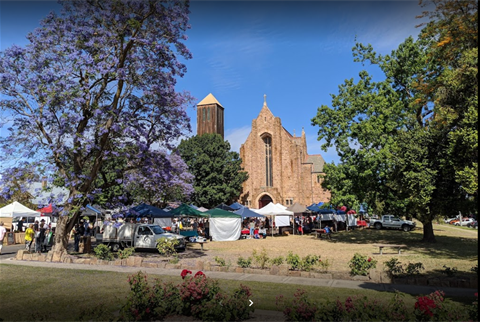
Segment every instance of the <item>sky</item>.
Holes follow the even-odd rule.
[[[424,8],[420,7],[417,1],[318,1],[203,1],[193,0],[191,4],[190,24],[192,28],[187,31],[188,39],[185,43],[194,56],[186,62],[187,72],[183,79],[178,80],[177,89],[189,91],[195,99],[195,105],[211,92],[225,109],[225,138],[231,145],[232,150],[238,152],[250,132],[252,120],[257,117],[263,105],[265,94],[268,107],[275,116],[280,117],[283,127],[293,135],[299,136],[305,130],[309,155],[321,154],[326,162],[339,163],[339,158],[333,146],[324,152],[320,147],[323,142],[317,140],[319,128],[311,123],[321,105],[331,106],[331,94],[338,94],[338,87],[347,79],[357,79],[360,70],[368,70],[376,80],[382,80],[382,74],[377,67],[353,62],[352,49],[356,40],[364,44],[371,44],[377,53],[388,54],[409,36],[416,37],[421,29],[414,27],[423,21],[415,18]],[[22,46],[27,44],[26,35],[40,25],[39,21],[52,10],[59,12],[60,6],[56,1],[0,1],[0,51],[14,44]],[[188,109],[192,127],[192,135],[196,135],[196,110],[193,106]]]

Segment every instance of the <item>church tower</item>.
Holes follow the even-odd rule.
[[[206,133],[215,133],[220,134],[224,139],[224,108],[210,92],[203,100],[197,104],[197,135],[202,135]]]

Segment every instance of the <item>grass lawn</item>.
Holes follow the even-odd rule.
[[[423,262],[426,274],[441,274],[445,266],[457,269],[459,274],[473,274],[470,269],[478,264],[478,230],[439,224],[434,224],[434,230],[438,242],[434,244],[426,244],[418,242],[422,237],[422,226],[412,232],[366,229],[334,234],[331,240],[317,239],[311,236],[297,236],[269,237],[264,240],[241,240],[230,242],[210,242],[204,245],[206,251],[199,251],[199,244],[192,244],[189,250],[180,254],[180,263],[186,263],[195,259],[202,259],[214,262],[214,256],[223,257],[227,263],[235,265],[239,256],[246,257],[251,256],[253,251],[266,249],[269,258],[287,255],[291,251],[301,256],[312,255],[320,255],[322,260],[327,260],[331,263],[329,271],[349,271],[348,264],[355,252],[378,259],[378,268],[382,268],[385,261],[396,256],[402,263]],[[129,291],[126,273],[31,267],[2,264],[0,268],[0,320],[43,320],[54,321],[77,320],[98,320],[101,315],[107,320],[117,314]],[[243,281],[221,280],[220,285],[223,290],[230,291],[242,284],[247,285],[252,289],[255,308],[259,310],[282,310],[274,303],[279,294],[291,299],[297,287],[287,284],[279,284]],[[394,294],[367,290],[357,290],[308,286],[298,286],[308,292],[310,298],[321,303],[358,295],[382,301],[389,301]],[[399,256],[394,249],[384,249],[384,255],[379,255],[374,243],[405,244],[409,247]],[[153,284],[155,276],[178,284],[182,281],[180,277],[149,275],[149,281]],[[452,298],[458,305],[471,304],[473,298]],[[406,294],[403,299],[412,308],[416,298]],[[159,256],[153,252],[147,256]]]
[[[445,265],[451,268],[456,267],[459,273],[471,273],[471,269],[478,264],[478,230],[444,224],[434,224],[434,231],[437,241],[435,244],[419,243],[424,233],[421,224],[417,223],[418,228],[410,232],[405,232],[398,230],[382,230],[368,229],[340,232],[333,235],[331,240],[314,238],[310,235],[296,235],[273,237],[268,237],[264,240],[246,239],[229,242],[211,242],[204,245],[205,252],[197,251],[193,254],[188,251],[180,255],[181,261],[187,261],[193,258],[203,258],[214,262],[215,255],[223,258],[235,266],[239,256],[246,257],[251,256],[254,249],[259,251],[265,248],[269,258],[287,255],[291,251],[301,256],[312,255],[320,255],[322,260],[327,260],[330,264],[329,271],[349,271],[349,262],[355,253],[372,257],[378,261],[377,268],[383,269],[383,262],[395,257],[404,264],[422,262],[425,268],[424,274],[440,274]],[[395,249],[384,248],[383,255],[379,255],[379,248],[372,245],[377,243],[386,244],[404,244],[408,246],[399,256]],[[201,246],[194,244],[190,246],[196,250]]]
[[[48,321],[87,320],[109,319],[116,316],[129,291],[129,286],[127,280],[128,274],[111,272],[32,267],[3,264],[0,268],[0,318],[7,321],[33,321],[44,320]],[[220,280],[220,287],[229,292],[241,284],[248,285],[252,290],[255,308],[261,310],[282,310],[275,305],[277,295],[283,295],[288,298],[292,297],[297,288],[291,285],[242,281]],[[381,301],[391,301],[393,293],[378,292],[369,290],[356,290],[307,286],[300,287],[308,292],[310,298],[322,303],[333,301],[338,298],[344,301],[347,297],[362,296]],[[149,275],[149,281],[153,284],[154,278],[179,283],[183,280],[179,277]],[[414,306],[415,297],[404,294],[404,300],[410,308]],[[471,303],[472,299],[453,299],[459,306],[461,301]]]

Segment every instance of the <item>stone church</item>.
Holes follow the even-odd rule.
[[[240,149],[240,154],[243,169],[249,174],[249,178],[243,185],[243,192],[237,202],[252,208],[261,208],[271,202],[289,206],[296,202],[305,205],[321,202],[326,202],[330,200],[330,192],[323,189],[321,185],[322,179],[319,175],[323,174],[323,167],[325,163],[321,155],[308,155],[305,133],[302,128],[302,135],[298,137],[288,132],[283,126],[279,117],[275,117],[268,107],[265,96],[263,106],[257,118],[253,120],[250,134]],[[206,98],[197,104],[197,134],[210,133],[217,133],[224,136],[224,108],[211,93]]]

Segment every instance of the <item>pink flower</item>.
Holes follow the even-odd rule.
[[[191,274],[193,273],[189,270],[184,269],[183,271],[182,269],[181,276],[183,280],[185,278],[187,274]]]

